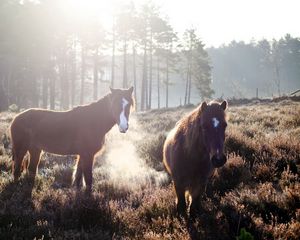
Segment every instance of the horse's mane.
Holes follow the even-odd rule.
[[[98,100],[85,105],[81,105],[77,106],[71,110],[73,110],[78,109],[89,106],[93,106],[97,105],[98,106],[103,104],[108,101],[109,101],[110,104],[112,93],[108,93]],[[135,108],[135,100],[133,96],[131,96],[129,100],[131,105],[132,110],[136,109]]]
[[[194,145],[198,143],[201,141],[201,137],[200,124],[199,118],[201,114],[201,106],[200,106],[195,109],[189,114],[181,120],[178,123],[178,127],[180,130],[181,134],[183,134],[184,138],[184,147],[189,154],[194,148]]]
[[[71,109],[70,111],[76,111],[80,110],[79,111],[83,109],[88,107],[92,107],[97,105],[101,105],[106,102],[106,100],[110,98],[112,94],[110,93],[107,94],[98,100],[96,101],[94,101],[90,103],[82,105],[79,105]]]

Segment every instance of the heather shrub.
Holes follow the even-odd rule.
[[[245,165],[245,161],[240,157],[239,156],[231,155],[227,161],[227,162],[223,167],[218,169],[217,172],[216,176],[214,176],[213,181],[213,188],[223,194],[225,192],[235,188],[236,187],[240,184],[246,183],[251,180],[251,174],[248,167]]]
[[[199,201],[200,213],[193,221],[178,217],[176,213],[175,195],[173,186],[162,165],[162,147],[167,134],[181,117],[191,111],[193,107],[155,110],[136,114],[131,120],[130,130],[124,135],[114,133],[108,136],[103,154],[97,157],[93,170],[94,182],[92,195],[86,195],[82,189],[78,191],[70,185],[75,162],[73,155],[65,157],[44,153],[41,158],[38,175],[33,183],[27,174],[23,174],[18,182],[14,182],[11,174],[12,160],[8,149],[0,148],[0,239],[254,239],[300,239],[300,213],[299,209],[300,195],[299,178],[300,156],[300,132],[299,119],[300,103],[291,101],[263,103],[259,101],[255,102],[247,101],[247,105],[233,106],[229,105],[227,137],[225,144],[225,152],[228,157],[227,163],[217,170],[207,187],[207,192]],[[0,135],[6,132],[10,122],[15,113],[1,113],[0,122]]]
[[[236,130],[232,129],[229,129],[226,137],[225,144],[225,152],[238,154],[238,155],[242,156],[252,169],[253,163],[254,165],[255,156],[257,149],[257,143]]]

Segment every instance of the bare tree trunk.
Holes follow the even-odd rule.
[[[134,45],[133,48],[133,74],[134,88],[134,92],[136,103],[137,106],[137,86],[136,71],[136,50]]]
[[[43,78],[42,79],[42,106],[45,110],[48,106],[48,78],[47,74],[44,74]]]
[[[152,50],[153,46],[152,39],[152,29],[150,32],[150,42],[149,57],[150,55],[149,62],[150,62],[149,65],[149,100],[148,104],[147,109],[151,109],[152,95]]]
[[[84,82],[86,67],[85,56],[86,52],[85,54],[85,48],[82,43],[81,48],[81,81],[80,98],[80,104],[82,105],[84,102]]]
[[[157,87],[158,103],[158,109],[160,109],[160,66],[159,61],[159,57],[157,54]]]
[[[71,77],[70,81],[71,87],[71,106],[74,107],[75,103],[75,92],[76,76],[77,76],[76,69],[76,40],[74,40],[74,48],[72,52],[71,62]]]
[[[114,87],[115,70],[115,37],[116,39],[115,32],[115,23],[113,18],[113,27],[112,32],[113,30],[112,48],[112,59],[111,74],[111,87]]]
[[[169,92],[169,57],[167,54],[166,65],[166,108],[168,108]]]
[[[98,67],[99,69],[98,62],[98,49],[97,47],[94,55],[94,61],[93,82],[93,99],[96,100],[98,99]]]
[[[10,83],[10,79],[11,81],[10,76],[12,71],[10,67],[10,70],[9,70],[7,75],[6,78],[7,92],[6,90],[7,96],[7,106],[9,107],[11,104],[11,100],[10,96],[11,92],[10,86],[11,88]]]
[[[191,35],[191,32],[190,34],[190,44],[189,48],[188,63],[188,90],[187,103],[190,104],[191,102],[191,94],[192,78],[192,74],[193,68],[192,70],[193,64],[193,58],[192,54],[193,48],[193,39]]]
[[[68,63],[69,63],[67,56],[65,57],[64,66],[64,73],[65,89],[65,94],[64,109],[69,109],[70,101],[70,88],[69,90],[70,85],[69,70],[68,66],[69,67]]]
[[[146,59],[145,72],[145,108],[148,109],[149,102],[148,99],[149,101],[148,96],[149,96],[148,91],[149,87],[148,89],[148,55],[146,55]]]
[[[60,92],[61,96],[60,103],[61,109],[68,109],[69,105],[69,82],[67,71],[67,61],[66,50],[65,45],[62,50],[62,53],[59,72],[60,76],[61,86]]]
[[[191,92],[192,80],[192,76],[191,71],[190,69],[189,78],[188,93],[188,104],[192,103],[191,102]]]
[[[147,97],[146,93],[147,87],[146,89],[147,81],[147,45],[145,42],[144,48],[144,52],[143,69],[143,74],[141,90],[141,110],[143,111],[145,108],[145,97]]]
[[[56,87],[55,76],[53,72],[51,70],[50,84],[49,82],[50,88],[50,109],[53,110],[55,109],[55,93],[56,89],[55,89]]]
[[[184,105],[187,105],[188,94],[189,84],[189,64],[188,62],[187,67],[186,79],[185,92]]]
[[[34,74],[33,73],[32,79],[33,79],[32,96],[32,107],[38,107],[39,105],[39,100],[38,85],[37,76]],[[17,97],[15,101],[17,105],[22,107],[19,102]],[[19,95],[18,93],[17,95]]]
[[[279,98],[281,96],[280,81],[279,67],[276,61],[275,66],[275,75],[276,73],[275,77],[276,79],[275,81],[277,86],[278,94]]]
[[[128,86],[127,81],[127,42],[125,38],[123,49],[123,88],[127,88],[127,84]]]

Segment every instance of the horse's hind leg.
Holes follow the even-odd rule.
[[[80,155],[80,158],[83,174],[86,186],[86,190],[87,192],[91,192],[92,184],[92,174],[93,162],[94,156],[92,155]]]
[[[78,157],[76,165],[76,173],[75,171],[73,179],[73,183],[79,190],[82,186],[83,175],[82,166],[82,161],[80,161],[80,157]]]
[[[29,150],[30,156],[30,160],[28,168],[29,173],[30,177],[34,178],[36,174],[38,166],[40,160],[40,156],[41,150],[36,148],[33,148]]]
[[[23,159],[27,151],[27,150],[26,146],[22,145],[19,145],[13,144],[12,155],[13,153],[13,170],[14,180],[17,181],[21,175],[21,173],[23,165]]]
[[[186,211],[186,205],[185,192],[185,188],[179,184],[176,184],[174,181],[174,186],[177,197],[177,213],[180,215],[185,215]]]

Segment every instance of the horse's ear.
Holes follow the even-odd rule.
[[[110,87],[109,86],[111,93],[114,93],[116,90],[114,88]]]
[[[221,104],[221,108],[225,111],[227,109],[228,105],[227,101],[225,99]]]
[[[200,108],[201,112],[202,112],[207,108],[207,104],[204,100],[204,102],[202,102]]]
[[[128,91],[130,94],[130,96],[133,92],[133,88],[134,90],[133,86],[129,88]]]

